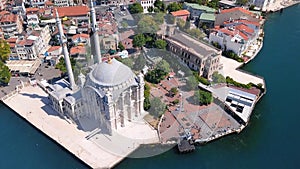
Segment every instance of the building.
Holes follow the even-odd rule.
[[[73,36],[72,37],[72,42],[75,46],[80,45],[89,45],[90,43],[90,36],[88,34],[80,33],[82,34],[77,34]]]
[[[26,16],[27,26],[34,29],[34,27],[36,27],[39,23],[39,17],[38,12],[39,14],[39,8],[26,8]]]
[[[64,7],[73,6],[74,5],[73,0],[54,0],[54,5],[58,7]]]
[[[62,47],[60,46],[54,46],[50,47],[47,51],[47,55],[50,56],[58,56],[62,54]]]
[[[240,56],[247,50],[249,46],[255,44],[256,41],[259,36],[260,28],[260,23],[246,20],[242,19],[237,19],[239,20],[232,20],[226,21],[222,24],[222,28],[218,27],[217,27],[210,33],[209,38],[210,43],[214,42],[219,44],[223,50],[230,50]]]
[[[189,19],[190,13],[188,10],[178,10],[180,11],[171,12],[171,15],[175,17],[177,19],[183,19],[181,20],[187,21],[188,17]]]
[[[214,13],[202,13],[199,18],[199,22],[198,27],[204,28],[202,27],[205,25],[207,26],[205,27],[209,29],[214,27],[215,19],[216,18]]]
[[[10,54],[9,60],[19,60],[19,58],[17,54],[16,47],[16,43],[18,39],[19,38],[10,38],[6,40],[9,44],[11,53]]]
[[[4,10],[6,7],[6,5],[7,1],[5,0],[0,0],[0,11]]]
[[[90,24],[90,19],[89,8],[86,6],[71,6],[67,7],[60,7],[56,8],[58,12],[60,18],[64,18],[70,20],[74,23],[74,25],[78,27],[77,32],[87,32]],[[53,16],[54,17],[56,17],[56,15],[52,10]]]
[[[105,51],[112,50],[116,51],[117,47],[117,41],[115,37],[110,35],[103,35],[105,36],[101,36],[100,39],[102,43],[101,44],[101,49]]]
[[[155,0],[138,0],[138,1],[141,5],[142,6],[144,11],[142,12],[146,13],[150,12],[148,10],[151,6],[154,10],[154,6]]]
[[[23,25],[22,27],[23,22],[20,16],[16,14],[13,14],[7,11],[4,11],[0,12],[0,27],[1,27],[4,34],[4,37],[7,38],[15,36],[23,31]]]
[[[33,7],[40,7],[45,6],[45,3],[49,0],[30,0],[30,6]]]
[[[239,19],[243,20],[247,20],[252,22],[256,22],[260,23],[261,21],[260,16],[245,9],[241,7],[237,7],[235,8],[227,9],[223,10],[219,13],[216,16],[215,26],[219,26],[223,24],[225,21],[234,20],[239,20]]]
[[[202,13],[215,13],[216,11],[215,9],[205,6],[194,3],[190,3],[184,2],[183,7],[185,9],[189,11],[190,13],[191,20],[197,20]]]
[[[110,133],[112,129],[117,130],[125,126],[138,117],[143,114],[144,90],[144,86],[143,75],[136,76],[131,70],[131,69],[115,59],[112,59],[95,65],[94,69],[85,77],[78,77],[82,80],[79,83],[80,89],[76,91],[73,91],[68,88],[68,83],[62,80],[50,87],[49,98],[52,103],[52,107],[63,116],[68,116],[71,120],[79,122],[83,119],[90,119],[98,127]]]
[[[34,40],[34,44],[38,55],[43,55],[47,51],[49,47],[49,43],[51,38],[50,30],[48,25],[45,25],[47,26],[36,28],[35,30],[31,31],[28,32],[29,37],[28,35],[27,39],[30,40]]]
[[[214,72],[219,71],[220,67],[220,63],[221,51],[209,45],[199,41],[180,31],[176,29],[171,30],[173,29],[170,28],[167,35],[164,39],[167,41],[168,45],[167,44],[167,49],[178,56],[182,62],[186,64],[191,69],[199,72],[199,76],[202,76],[208,79],[211,79]]]
[[[16,47],[17,57],[18,60],[36,60],[38,58],[38,54],[37,54],[35,45],[34,44],[34,40],[26,39],[23,37],[19,37],[19,38],[16,43]]]
[[[86,60],[87,52],[87,51],[85,46],[75,46],[71,48],[70,51],[70,56],[76,60]]]

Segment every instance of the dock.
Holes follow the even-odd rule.
[[[195,150],[195,146],[189,141],[185,139],[182,139],[178,144],[177,146],[180,153],[187,153],[191,152]]]

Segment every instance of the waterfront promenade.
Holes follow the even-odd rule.
[[[125,156],[119,156],[106,151],[102,149],[93,142],[86,139],[87,133],[77,128],[77,125],[69,123],[64,119],[57,115],[57,114],[48,104],[47,94],[42,89],[38,87],[29,86],[22,89],[19,94],[17,94],[14,96],[3,100],[4,103],[29,122],[65,148],[77,157],[93,168],[111,168],[122,160]],[[130,150],[129,152],[134,151]]]

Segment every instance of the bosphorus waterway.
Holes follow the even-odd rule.
[[[265,25],[265,32],[264,47],[255,59],[243,68],[243,69],[265,77],[267,88],[267,93],[256,106],[249,124],[244,131],[237,135],[231,135],[197,148],[194,153],[182,155],[177,154],[175,149],[158,156],[142,159],[127,159],[120,163],[116,168],[125,169],[142,169],[166,168],[181,169],[186,168],[209,169],[292,169],[300,167],[299,159],[300,145],[299,147],[300,140],[299,129],[300,109],[298,108],[300,92],[298,89],[300,82],[300,51],[300,8],[300,4],[284,10],[282,14],[278,13],[268,15],[268,19]],[[77,168],[89,168],[83,163],[29,124],[4,105],[0,104],[0,146],[1,144],[0,168],[18,168],[22,169],[37,168],[49,169],[58,168],[70,169]]]

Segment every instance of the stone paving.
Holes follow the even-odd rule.
[[[138,144],[132,145],[131,142],[119,142],[122,140],[117,140],[112,137],[101,136],[93,137],[90,141],[85,138],[91,133],[78,129],[77,125],[71,123],[58,115],[49,105],[48,95],[41,88],[30,86],[24,88],[15,96],[4,100],[4,103],[29,122],[54,140],[68,150],[77,157],[93,168],[110,168],[121,161],[125,157],[122,155],[127,155],[138,147]],[[152,137],[154,133],[152,129],[146,124],[139,124],[139,126],[129,126],[131,132],[132,131],[136,131],[138,136],[143,135],[148,135],[147,131],[152,131],[149,137],[154,139],[145,140],[149,142],[159,140]],[[98,141],[93,141],[98,138],[107,148],[113,146],[121,147],[122,154],[114,153],[114,154],[98,145]],[[123,130],[123,134],[133,137],[132,133],[127,133],[130,131]],[[23,108],[25,104],[27,108]]]

